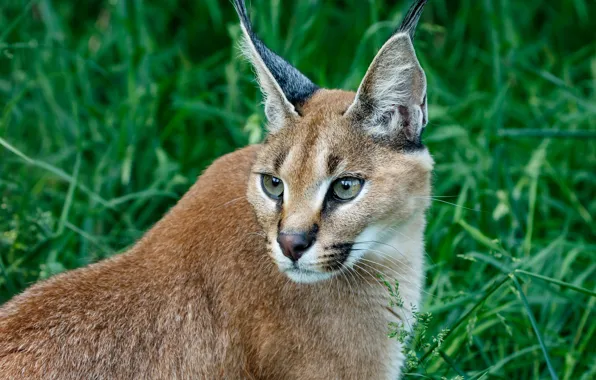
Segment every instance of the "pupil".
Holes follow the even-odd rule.
[[[348,190],[350,187],[350,183],[347,181],[342,181],[341,185],[344,190]]]

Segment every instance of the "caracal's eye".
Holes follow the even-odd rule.
[[[265,193],[271,198],[277,200],[281,198],[284,190],[284,186],[282,180],[276,177],[266,174],[261,175],[261,181],[262,187]]]
[[[363,184],[363,180],[358,178],[350,177],[338,178],[332,185],[333,195],[336,199],[343,201],[348,201],[356,197],[360,193]]]

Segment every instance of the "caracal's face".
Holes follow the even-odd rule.
[[[428,205],[430,174],[433,162],[424,146],[412,151],[397,148],[393,145],[372,137],[359,128],[358,122],[345,116],[345,112],[354,100],[354,93],[340,91],[320,90],[300,109],[301,117],[293,120],[269,136],[259,153],[249,181],[247,195],[266,236],[270,255],[281,271],[294,281],[306,283],[328,279],[355,266],[375,239],[376,231],[395,227],[406,222],[415,212],[423,212]]]

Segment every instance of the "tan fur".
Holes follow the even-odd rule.
[[[406,154],[381,145],[362,133],[343,114],[355,98],[351,92],[320,90],[300,110],[304,117],[271,136],[265,145],[248,147],[218,159],[178,203],[130,251],[94,265],[57,276],[28,289],[0,309],[0,377],[4,379],[246,379],[376,379],[398,377],[400,364],[399,346],[387,337],[387,324],[397,313],[407,326],[411,315],[409,308],[388,312],[386,291],[372,276],[373,268],[401,281],[401,290],[407,304],[418,305],[423,279],[423,256],[422,237],[427,199],[430,189],[429,180],[432,161],[427,153]],[[356,266],[327,280],[305,285],[288,280],[271,258],[278,220],[256,187],[256,170],[271,170],[277,155],[287,154],[278,174],[293,195],[283,210],[282,226],[300,228],[316,221],[322,226],[317,244],[328,244],[341,239],[355,239],[368,228],[376,228],[375,238],[399,248],[399,253],[382,245],[367,244],[369,266]],[[313,184],[322,178],[320,161],[331,153],[341,158],[341,170],[357,170],[366,173],[371,188],[349,211],[323,217],[316,202],[312,202]]]
[[[419,307],[424,279],[424,252],[423,237],[433,161],[419,137],[426,124],[426,81],[410,39],[426,0],[414,2],[397,34],[390,38],[373,61],[357,93],[321,89],[262,44],[253,32],[244,1],[235,0],[249,55],[266,98],[265,107],[270,134],[263,145],[248,147],[217,160],[168,214],[128,252],[105,261],[55,277],[35,285],[0,308],[0,379],[396,379],[400,376],[403,357],[401,344],[387,337],[389,321],[399,323],[404,330],[412,330],[414,310]],[[380,272],[390,282],[398,281],[403,306],[389,308],[388,291],[377,277]],[[351,197],[333,196],[334,182],[349,189],[362,188]],[[271,195],[264,189],[271,186],[282,184],[284,191]]]

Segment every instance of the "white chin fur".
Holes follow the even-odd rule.
[[[333,277],[335,275],[332,273],[323,273],[310,271],[306,271],[298,269],[288,270],[284,271],[284,274],[288,276],[291,280],[297,283],[314,283],[322,281],[327,280]]]

